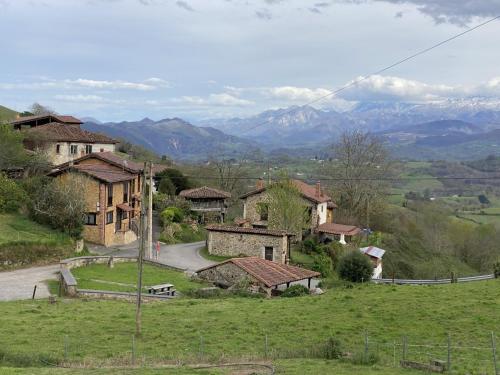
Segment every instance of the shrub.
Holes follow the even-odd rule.
[[[333,337],[329,337],[324,346],[324,358],[327,359],[337,359],[341,358],[343,354],[341,344],[339,340]]]
[[[164,226],[174,222],[175,223],[180,223],[183,221],[184,217],[184,213],[180,208],[176,207],[169,207],[162,211],[160,218]]]
[[[495,278],[500,278],[500,260],[496,262],[495,263],[493,269],[494,267],[494,274]]]
[[[296,297],[300,296],[309,295],[309,289],[306,287],[300,284],[295,284],[297,285],[293,285],[285,290],[281,295],[281,297]]]
[[[158,189],[159,193],[165,194],[169,196],[175,195],[176,189],[175,185],[172,182],[169,178],[165,176],[164,178],[163,176],[159,184]]]
[[[371,262],[367,256],[358,251],[354,251],[340,258],[339,266],[338,270],[340,278],[353,282],[359,282],[372,280],[371,279],[373,272],[373,266]]]
[[[320,272],[322,277],[327,277],[331,274],[332,268],[332,261],[329,256],[322,254],[320,254],[315,258],[314,263],[312,269],[315,271]]]
[[[334,241],[330,243],[322,246],[322,252],[329,256],[332,262],[333,266],[334,267],[338,264],[339,260],[344,253],[345,249],[343,245],[338,242]]]
[[[24,190],[14,181],[8,178],[4,174],[0,174],[0,212],[15,212],[19,210],[23,203],[27,201],[27,196]]]
[[[317,244],[316,240],[312,238],[308,238],[302,242],[301,248],[302,252],[303,252],[307,254],[312,254],[310,253],[316,252]]]

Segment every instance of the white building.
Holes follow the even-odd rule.
[[[370,257],[370,259],[374,265],[374,269],[372,278],[375,279],[381,279],[382,277],[383,266],[382,265],[382,259],[385,253],[385,250],[379,248],[374,246],[370,246],[368,247],[360,248],[359,250],[364,254]]]

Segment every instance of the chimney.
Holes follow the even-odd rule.
[[[319,181],[317,181],[316,186],[316,197],[318,197],[318,199],[321,195],[322,197],[321,186],[321,182]]]
[[[262,178],[259,178],[256,183],[256,187],[257,189],[261,189],[264,188],[264,182]]]

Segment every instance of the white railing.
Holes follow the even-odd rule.
[[[372,282],[379,284],[383,284],[418,285],[428,285],[447,284],[452,283],[452,279],[423,279],[419,280],[405,279],[389,279],[372,279]],[[455,281],[459,283],[466,282],[481,281],[494,279],[496,277],[492,274],[487,275],[483,275],[467,277],[456,278]]]

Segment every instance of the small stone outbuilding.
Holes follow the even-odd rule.
[[[201,269],[196,272],[197,276],[202,279],[211,282],[220,287],[228,288],[237,285],[245,285],[251,290],[264,292],[269,296],[271,296],[273,289],[277,289],[281,285],[288,287],[293,283],[299,282],[303,280],[308,280],[308,287],[311,288],[311,279],[320,276],[320,273],[294,266],[281,264],[256,257],[246,257],[244,258],[233,258],[221,263],[217,264]]]
[[[284,230],[273,230],[258,228],[232,226],[214,225],[210,225],[206,227],[208,233],[207,238],[207,246],[209,254],[224,256],[252,256],[283,264],[288,263],[290,256],[291,237],[294,235]]]
[[[352,240],[353,237],[358,235],[361,233],[361,229],[357,227],[352,225],[348,225],[333,223],[326,223],[318,226],[316,230],[319,236],[321,241],[337,241],[344,245]]]

